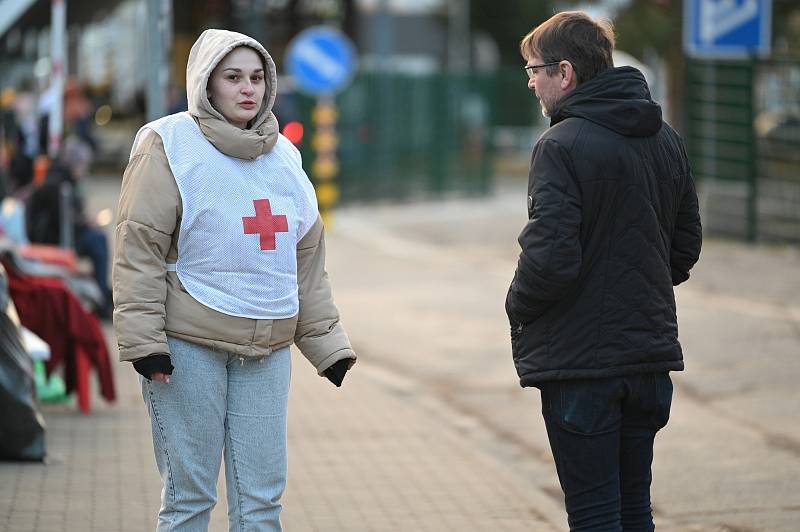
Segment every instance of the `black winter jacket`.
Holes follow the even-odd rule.
[[[697,197],[682,138],[662,120],[660,106],[652,101],[644,76],[631,66],[611,69],[575,88],[552,111],[551,125],[534,147],[529,180],[528,222],[518,238],[522,250],[505,305],[510,320],[513,358],[522,386],[534,386],[543,381],[606,377],[684,369],[679,341],[673,286],[686,280],[700,253],[702,239]]]

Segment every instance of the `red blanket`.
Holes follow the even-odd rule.
[[[102,330],[96,317],[82,306],[80,302],[59,279],[27,276],[20,274],[9,264],[5,264],[9,282],[9,293],[16,307],[22,324],[43,339],[51,348],[51,357],[46,366],[48,374],[63,363],[65,367],[64,375],[67,391],[73,391],[76,383],[76,353],[79,348],[88,358],[98,377],[101,395],[108,401],[113,401],[116,395],[112,371],[107,348]]]

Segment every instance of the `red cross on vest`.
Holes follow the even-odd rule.
[[[260,250],[276,250],[276,233],[281,232],[288,232],[287,216],[283,215],[272,215],[270,202],[267,198],[258,200],[253,200],[256,215],[253,217],[243,217],[244,234],[254,234],[258,233],[260,236]]]

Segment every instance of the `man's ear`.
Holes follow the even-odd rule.
[[[559,67],[559,74],[561,77],[560,88],[564,90],[577,85],[577,78],[573,67],[570,62],[565,60],[560,62]]]

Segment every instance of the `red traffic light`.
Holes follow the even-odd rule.
[[[304,132],[304,128],[302,123],[298,121],[292,121],[285,124],[282,132],[284,136],[288,138],[294,145],[299,145],[302,143]]]

